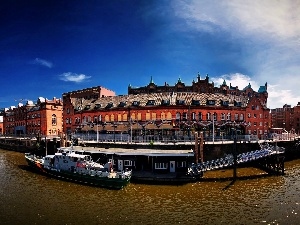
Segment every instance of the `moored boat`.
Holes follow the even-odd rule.
[[[42,158],[36,156],[25,152],[25,158],[29,166],[42,173],[48,175],[61,179],[69,180],[74,182],[97,186],[106,188],[115,189],[121,189],[129,183],[131,178],[131,171],[113,171],[112,167],[111,162],[108,162],[104,165],[101,164],[92,160],[90,155],[79,154],[71,151],[70,152],[65,151],[61,152],[58,152],[53,155],[47,155]]]

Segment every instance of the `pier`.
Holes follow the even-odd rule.
[[[192,176],[203,176],[203,173],[207,171],[222,169],[229,168],[233,168],[234,172],[233,178],[236,179],[236,168],[239,166],[253,165],[258,167],[264,170],[270,174],[283,175],[284,173],[284,162],[285,156],[284,158],[285,149],[281,147],[275,146],[266,143],[261,145],[261,150],[257,150],[243,153],[237,155],[229,154],[224,157],[213,160],[207,161],[203,161],[196,163],[192,164],[188,169],[188,174]]]

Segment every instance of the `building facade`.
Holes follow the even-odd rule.
[[[272,129],[281,128],[285,130],[287,132],[300,134],[300,103],[299,101],[297,105],[293,107],[290,105],[285,104],[282,108],[271,109],[271,111]]]
[[[122,134],[128,133],[131,137],[138,136],[152,136],[158,138],[163,136],[182,137],[187,137],[192,136],[195,131],[202,131],[206,137],[222,137],[232,135],[233,130],[241,134],[257,135],[261,137],[268,134],[271,120],[269,110],[267,106],[268,93],[266,84],[260,87],[258,91],[254,91],[250,84],[244,88],[240,90],[237,86],[227,85],[225,80],[219,87],[215,87],[213,82],[209,82],[209,78],[208,74],[203,81],[198,73],[197,81],[192,81],[192,86],[187,86],[179,79],[175,85],[171,86],[167,84],[160,86],[156,85],[151,78],[149,84],[144,87],[133,88],[130,84],[128,88],[128,95],[123,95],[117,96],[112,92],[107,92],[102,94],[102,90],[108,90],[102,87],[91,88],[65,93],[63,94],[64,110],[63,128],[65,133],[75,133],[90,132]]]
[[[3,121],[4,133],[7,135],[15,135],[19,136],[26,135],[58,135],[63,131],[62,127],[63,123],[62,118],[63,105],[61,99],[54,98],[50,100],[40,97],[35,104],[31,101],[27,101],[26,104],[19,103],[17,107],[12,107],[5,109]]]
[[[3,117],[1,113],[0,118],[0,135],[3,135],[3,129],[4,131],[3,126]]]

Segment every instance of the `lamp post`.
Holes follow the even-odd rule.
[[[113,139],[114,143],[115,143],[115,129],[117,125],[116,126],[115,122],[113,122],[114,133],[113,137],[114,141]]]
[[[233,152],[233,161],[234,159],[233,165],[234,163],[233,168],[233,180],[235,181],[237,177],[237,148],[236,150],[237,146],[237,139],[236,134],[237,136],[236,125],[234,121],[233,126],[233,137],[234,141]]]
[[[98,127],[98,122],[96,122],[96,127],[97,125],[96,129],[97,135],[96,133],[97,142],[98,144],[99,140],[99,136]]]

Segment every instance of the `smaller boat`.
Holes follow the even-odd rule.
[[[38,157],[29,153],[25,153],[25,158],[29,166],[34,169],[47,175],[61,179],[69,180],[74,182],[97,186],[106,188],[115,189],[121,189],[129,183],[131,178],[132,172],[130,171],[114,171],[111,162],[108,162],[104,165],[93,161],[90,155],[79,154],[71,151],[63,151],[55,153],[54,155],[47,155],[44,157]]]

